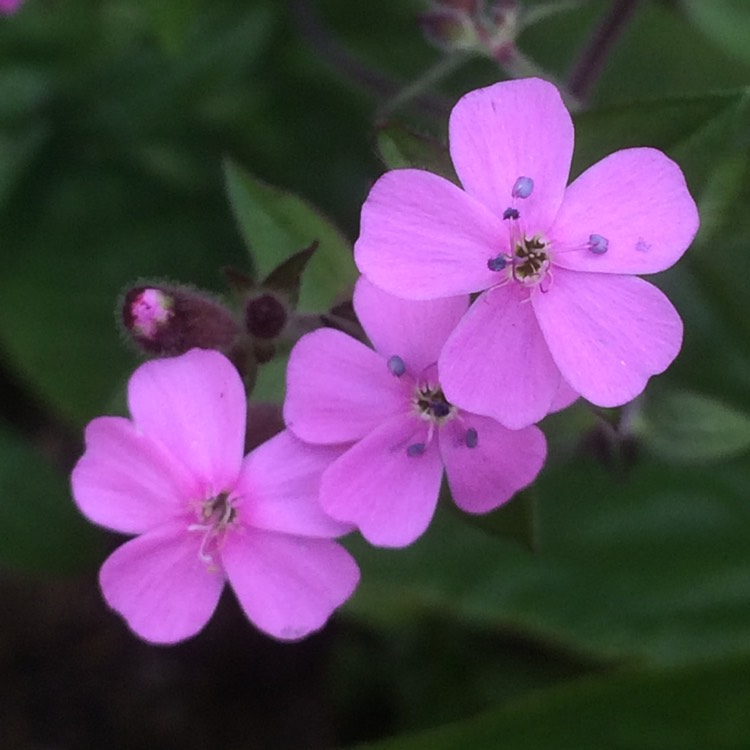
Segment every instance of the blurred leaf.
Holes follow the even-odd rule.
[[[5,66],[0,69],[0,120],[4,125],[13,124],[17,125],[26,123],[27,118],[40,110],[48,101],[50,97],[51,82],[44,74],[37,70],[29,67],[15,66]]]
[[[589,458],[580,457],[564,466],[545,470],[533,488],[538,499],[539,553],[532,555],[467,523],[456,515],[439,511],[427,534],[404,550],[375,550],[354,537],[349,543],[361,566],[363,583],[346,609],[372,623],[392,627],[419,611],[474,625],[520,633],[602,660],[636,659],[668,664],[750,650],[750,508],[747,497],[750,469],[747,460],[723,465],[720,471],[707,472],[699,467],[671,467],[643,457],[628,475],[617,477]]]
[[[284,401],[286,381],[286,368],[288,361],[288,355],[277,354],[272,360],[259,366],[255,384],[251,394],[253,402],[266,402],[280,404]]]
[[[151,18],[164,50],[170,54],[179,54],[184,48],[187,35],[199,6],[199,0],[180,0],[180,2],[166,2],[162,0],[148,0],[142,3]]]
[[[750,660],[731,663],[703,665],[681,670],[631,672],[604,677],[583,679],[569,685],[538,692],[514,702],[499,710],[490,711],[470,719],[413,735],[360,746],[372,750],[454,750],[461,748],[481,750],[601,750],[612,748],[620,750],[744,750],[750,741]]]
[[[702,0],[683,0],[681,5],[694,27],[704,34],[721,48],[736,58],[746,63],[750,63],[750,50],[748,46],[748,38],[750,38],[750,8],[745,0],[713,0],[709,2]]]
[[[49,138],[49,133],[45,127],[41,126],[30,127],[21,133],[13,134],[0,131],[0,206],[9,198],[18,181],[29,167],[33,159],[37,157],[45,142]]]
[[[3,520],[3,532],[0,536],[0,563],[15,568],[39,572],[63,573],[86,567],[99,555],[101,537],[77,511],[71,498],[67,478],[60,476],[25,440],[0,424],[0,508]]]
[[[746,451],[750,448],[750,415],[739,412],[708,396],[685,391],[649,394],[644,411],[633,425],[634,432],[652,452],[668,460],[679,462],[708,461],[725,459]]]
[[[624,106],[606,107],[590,110],[575,116],[576,140],[572,173],[576,175],[614,150],[632,147],[650,146],[669,152],[697,137],[709,140],[698,153],[692,153],[692,159],[697,165],[713,167],[716,151],[728,152],[737,137],[750,123],[750,95],[742,89],[735,91],[666,98],[650,101],[642,101]]]
[[[394,169],[412,167],[426,170],[440,175],[458,185],[459,181],[449,155],[447,147],[432,138],[415,133],[397,124],[388,124],[377,131],[377,147],[379,155],[384,165],[389,169]]]
[[[353,283],[357,275],[350,246],[335,226],[304,200],[290,193],[268,185],[249,174],[230,160],[225,160],[225,173],[228,193],[235,216],[256,267],[256,276],[260,278],[267,276],[282,262],[318,240],[319,248],[311,260],[303,277],[300,298],[300,309],[307,311],[325,311],[337,301],[337,297]]]
[[[513,496],[511,500],[490,513],[482,514],[466,514],[465,519],[479,528],[502,539],[516,542],[525,549],[531,552],[535,550],[537,545],[536,506],[533,492],[533,488],[527,488]],[[446,502],[451,503],[450,507],[457,513],[461,512],[452,503],[446,481],[445,483]]]

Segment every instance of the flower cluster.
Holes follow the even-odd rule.
[[[599,406],[620,406],[638,395],[652,375],[662,372],[676,356],[682,339],[681,319],[662,292],[636,276],[666,269],[683,254],[698,228],[697,211],[678,166],[650,147],[622,150],[598,162],[567,186],[573,146],[573,126],[556,88],[545,81],[531,79],[501,83],[469,93],[458,102],[450,118],[450,151],[461,185],[419,169],[393,170],[376,181],[365,203],[354,257],[362,274],[355,288],[352,305],[370,345],[337,330],[323,328],[302,336],[290,355],[284,416],[286,429],[243,457],[247,402],[240,375],[221,353],[199,349],[142,365],[129,380],[130,419],[103,417],[88,426],[85,452],[72,475],[73,493],[81,511],[97,524],[138,536],[115,551],[102,568],[100,580],[106,601],[146,640],[168,644],[196,633],[209,618],[227,580],[250,620],[274,637],[294,640],[318,629],[353,592],[359,575],[355,562],[334,538],[356,528],[374,546],[408,546],[427,529],[436,507],[444,474],[454,503],[469,513],[483,513],[500,506],[535,479],[546,458],[546,441],[535,422],[581,397]],[[144,330],[167,324],[174,310],[147,290],[138,298],[137,319]]]

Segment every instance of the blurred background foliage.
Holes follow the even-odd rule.
[[[490,59],[465,55],[435,84],[411,100],[398,94],[444,60],[416,25],[421,0],[348,3],[335,0],[28,0],[17,15],[0,18],[0,505],[0,586],[5,602],[0,627],[3,747],[152,747],[325,748],[372,741],[377,748],[748,748],[750,741],[750,301],[745,285],[750,277],[750,5],[737,0],[641,1],[608,56],[589,102],[576,115],[575,173],[616,148],[645,144],[663,149],[680,162],[702,213],[701,233],[682,262],[653,280],[668,293],[685,320],[685,344],[678,360],[638,401],[620,410],[597,414],[580,404],[545,421],[551,458],[536,486],[506,508],[485,518],[464,518],[445,502],[427,536],[405,551],[375,550],[352,538],[364,575],[359,591],[326,631],[302,644],[280,646],[253,633],[229,598],[201,636],[169,650],[140,645],[98,598],[95,573],[107,550],[118,542],[80,520],[70,500],[66,476],[82,449],[81,428],[92,416],[123,411],[123,386],[139,358],[119,334],[114,311],[119,294],[141,280],[177,281],[223,295],[222,266],[264,274],[317,238],[322,243],[303,280],[301,309],[320,313],[344,299],[353,274],[349,249],[368,187],[385,166],[418,165],[443,170],[447,111],[461,93],[509,75]],[[518,46],[556,81],[565,81],[601,18],[623,2],[575,1],[523,31]],[[283,357],[262,368],[256,395],[281,401]]]

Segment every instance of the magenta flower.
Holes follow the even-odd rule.
[[[467,309],[467,296],[430,301],[411,302],[388,295],[361,278],[355,287],[354,308],[375,350],[336,330],[322,329],[303,336],[292,351],[287,372],[287,395],[283,412],[289,429],[305,441],[319,445],[352,444],[323,474],[320,498],[323,509],[335,519],[355,524],[370,543],[383,546],[405,546],[424,533],[434,513],[444,468],[456,505],[471,513],[484,513],[500,505],[535,478],[545,460],[546,444],[543,434],[535,426],[512,432],[491,419],[458,409],[444,397],[436,361],[443,343]],[[560,397],[567,401],[576,396],[566,390]]]
[[[633,275],[665,270],[683,254],[698,229],[698,214],[680,169],[661,152],[647,147],[617,151],[588,169],[566,189],[573,148],[573,124],[554,85],[535,78],[501,83],[466,94],[454,107],[449,128],[451,157],[464,189],[427,171],[408,169],[389,171],[376,182],[362,210],[361,235],[354,248],[360,271],[382,289],[405,298],[425,300],[483,291],[448,340],[438,361],[445,396],[460,407],[493,417],[509,427],[522,427],[543,418],[563,381],[591,402],[603,406],[618,406],[639,395],[651,375],[662,372],[678,354],[682,338],[682,321],[662,291]]]
[[[174,643],[198,633],[212,615],[227,579],[249,619],[261,630],[279,639],[298,639],[323,626],[330,614],[351,595],[360,577],[355,562],[344,549],[330,538],[349,530],[323,515],[316,501],[321,472],[341,451],[308,447],[284,431],[243,458],[247,398],[240,377],[228,360],[216,351],[194,349],[180,357],[151,361],[138,368],[129,381],[128,396],[132,420],[108,416],[92,420],[86,431],[86,451],[72,473],[72,488],[76,503],[89,520],[116,531],[140,535],[117,549],[102,565],[100,585],[107,603],[124,617],[134,633],[154,643]]]

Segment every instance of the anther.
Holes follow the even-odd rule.
[[[477,430],[473,428],[469,428],[466,432],[465,437],[465,443],[468,448],[472,449],[477,447],[478,443],[478,434]]]
[[[529,177],[521,176],[516,181],[512,190],[512,197],[517,198],[525,199],[530,196],[533,190],[534,184],[533,180]]]
[[[415,443],[408,446],[406,450],[407,457],[417,457],[423,455],[426,449],[426,445],[423,443]]]
[[[401,377],[406,371],[406,367],[403,359],[396,355],[394,355],[389,358],[387,362],[387,366],[389,370],[393,375],[397,377]]]
[[[430,402],[429,408],[432,412],[433,416],[437,418],[443,418],[449,415],[451,411],[451,406],[444,401],[440,401],[434,400]]]
[[[505,221],[510,219],[517,220],[520,215],[518,210],[514,208],[510,207],[504,210],[502,217]]]
[[[600,255],[606,253],[608,249],[608,241],[604,236],[597,234],[592,234],[589,238],[588,250],[594,254]]]
[[[487,266],[491,271],[496,272],[502,271],[507,265],[507,259],[503,255],[499,255],[496,257],[491,259],[487,261]]]

